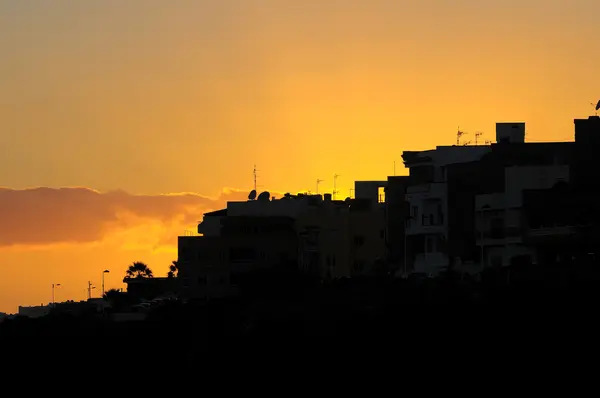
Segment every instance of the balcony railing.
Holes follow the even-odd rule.
[[[507,227],[505,228],[496,228],[483,231],[483,239],[501,239],[521,237],[523,235],[523,231],[521,227]],[[477,231],[477,240],[480,240],[482,236],[481,231]]]
[[[575,226],[550,226],[548,227],[531,228],[528,232],[529,236],[535,237],[552,236],[569,235],[575,233]]]

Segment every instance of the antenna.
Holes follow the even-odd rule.
[[[595,113],[595,116],[598,116],[598,111],[600,108],[600,102],[599,100],[597,104],[595,104],[591,102],[590,103],[594,109]]]
[[[354,188],[350,188],[349,191],[349,197],[352,198],[354,192]]]
[[[317,179],[316,182],[316,193],[318,196],[319,192],[319,186],[321,182],[323,182],[325,181],[321,179]]]
[[[256,192],[257,186],[257,170],[256,165],[255,163],[253,170],[253,183],[254,189]]]
[[[457,129],[457,140],[456,144],[457,146],[460,145],[460,137],[466,134],[467,134],[467,132],[461,131],[459,126]]]
[[[259,171],[256,167],[256,165],[255,163],[253,170],[253,179],[254,191],[258,190],[257,189],[257,187],[262,187],[262,185],[257,185],[257,178],[259,177],[257,173]]]
[[[338,194],[337,187],[337,179],[342,175],[340,175],[336,173],[333,177],[334,179],[333,190],[332,194],[333,198],[334,201],[336,197],[337,192]]]
[[[478,145],[478,141],[479,137],[483,135],[483,132],[477,131],[479,132],[475,132],[475,143],[476,147]]]
[[[91,281],[88,281],[88,286],[87,291],[88,295],[88,299],[91,299],[92,292],[91,294],[92,289],[95,289],[95,286],[92,286],[92,285]]]

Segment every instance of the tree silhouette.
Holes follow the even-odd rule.
[[[111,289],[107,291],[106,291],[104,295],[104,299],[110,301],[116,297],[117,297],[123,294],[119,289]]]
[[[137,279],[142,278],[153,278],[153,273],[151,269],[143,262],[135,262],[129,266],[126,272],[126,278],[135,278]]]
[[[175,259],[169,267],[169,270],[167,276],[170,278],[177,277],[178,275],[178,261],[176,260]]]

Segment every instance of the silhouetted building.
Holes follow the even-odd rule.
[[[296,221],[299,234],[299,266],[302,271],[325,278],[336,278],[349,277],[370,272],[376,263],[384,261],[386,256],[385,232],[386,224],[384,203],[379,203],[378,194],[378,189],[362,191],[362,198],[348,199],[344,201],[332,201],[329,194],[325,194],[325,199],[316,206],[308,208]],[[357,192],[360,182],[356,182]],[[371,184],[362,184],[363,188]]]
[[[405,226],[407,218],[410,213],[410,203],[406,201],[406,194],[409,181],[407,176],[389,176],[385,193],[386,230],[387,262],[394,268],[403,272],[406,265],[405,246]]]
[[[127,284],[127,292],[132,298],[140,300],[149,300],[164,295],[176,294],[179,290],[178,282],[176,278],[158,277],[151,278],[124,278],[123,282]]]
[[[439,146],[433,150],[414,152],[405,151],[402,155],[405,165],[410,171],[406,193],[406,199],[410,207],[410,213],[406,223],[406,246],[409,270],[420,273],[435,274],[446,268],[450,265],[447,244],[449,234],[448,223],[448,191],[447,168],[453,164],[477,161],[492,150],[490,146]]]

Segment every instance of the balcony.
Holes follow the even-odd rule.
[[[414,265],[414,272],[418,273],[422,273],[429,274],[434,276],[448,267],[449,263],[449,258],[445,253],[439,252],[432,252],[428,253],[421,253],[416,255]]]
[[[446,190],[447,184],[444,182],[440,182],[436,183],[428,183],[416,185],[407,186],[406,197],[408,201],[432,198],[440,198],[446,196]]]
[[[573,235],[576,231],[576,227],[572,226],[552,226],[548,227],[532,228],[528,231],[528,237],[545,237],[564,236]]]
[[[443,214],[433,215],[435,214],[424,214],[419,217],[415,218],[408,219],[406,222],[406,234],[411,235],[424,234],[441,233],[445,231],[445,227],[444,218]]]
[[[507,227],[505,228],[494,228],[483,231],[483,235],[482,237],[481,231],[477,231],[476,242],[477,240],[477,245],[481,245],[482,239],[483,238],[483,245],[488,246],[508,244],[517,244],[522,242],[523,235],[523,231],[521,227]]]

